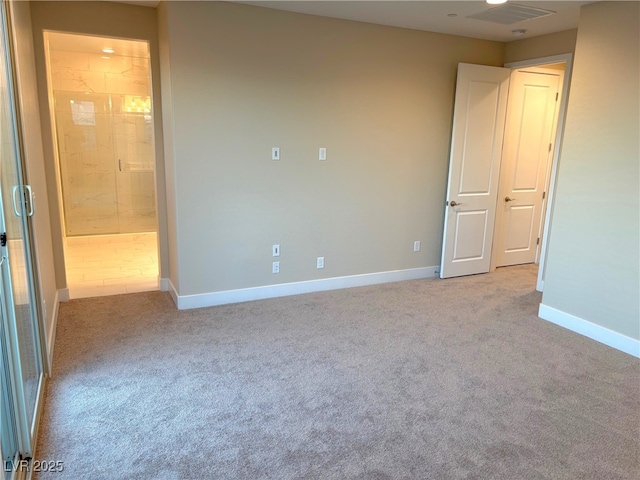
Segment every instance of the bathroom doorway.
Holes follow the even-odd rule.
[[[70,298],[77,298],[154,290],[158,289],[158,255],[155,174],[154,129],[151,98],[151,81],[148,42],[56,32],[45,32],[48,84],[57,163],[58,192],[62,210],[66,274]]]

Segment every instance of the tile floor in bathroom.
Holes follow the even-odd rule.
[[[68,288],[71,299],[158,290],[158,266],[157,233],[144,233],[72,237],[67,237],[65,257]]]

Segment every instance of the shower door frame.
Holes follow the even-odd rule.
[[[137,149],[144,145],[153,150],[153,122],[150,111],[125,111],[125,104],[132,98],[145,98],[150,102],[151,95],[135,95],[107,92],[93,92],[89,94],[82,92],[59,89],[52,92],[52,97],[56,106],[55,115],[56,142],[58,151],[58,167],[60,171],[60,181],[65,238],[99,235],[112,235],[157,232],[158,226],[157,213],[155,168],[153,160],[153,152],[142,152],[143,162],[133,162],[130,153],[131,144],[127,140],[128,135],[122,131],[134,126]],[[67,135],[77,135],[86,127],[94,134],[95,149],[83,149],[82,154],[88,153],[92,161],[97,162],[99,171],[91,174],[113,176],[90,192],[90,196],[107,196],[107,210],[99,209],[95,216],[106,215],[106,217],[93,225],[98,231],[83,231],[82,226],[76,226],[71,211],[74,197],[86,195],[81,186],[74,187],[71,177],[84,177],[71,164],[73,156],[79,152],[68,152],[62,143]],[[92,123],[77,123],[73,109],[83,103],[91,103],[94,109],[87,115]],[[147,181],[139,184],[147,187],[135,192],[126,186],[134,183],[134,176],[148,174]],[[70,127],[64,117],[70,115],[61,105],[70,103],[74,126]],[[151,192],[152,205],[143,200],[133,201],[135,195]],[[135,215],[135,210],[140,207],[148,213],[154,212],[151,224],[151,215]],[[108,160],[99,153],[106,144],[110,150]],[[140,135],[140,123],[151,131]],[[135,168],[140,165],[151,165],[151,168]],[[88,215],[80,215],[80,224]],[[128,229],[126,224],[135,226]],[[138,157],[139,151],[132,155]]]
[[[43,33],[44,47],[44,60],[45,66],[52,146],[55,168],[56,185],[61,231],[64,245],[64,239],[68,237],[81,236],[130,234],[141,233],[153,231],[159,233],[158,195],[158,175],[156,161],[156,119],[154,114],[155,108],[153,100],[153,82],[150,41],[143,39],[118,37],[105,35],[90,34],[86,33],[44,29]],[[66,214],[69,207],[65,201],[63,173],[60,151],[60,145],[61,139],[59,134],[56,92],[63,94],[81,95],[87,93],[106,97],[109,107],[110,141],[112,160],[115,175],[113,184],[116,204],[115,209],[117,220],[117,231],[99,232],[69,233]],[[148,87],[144,93],[134,91],[135,87],[130,91],[119,91],[106,88],[88,92],[63,88],[54,89],[51,41],[49,35],[66,35],[78,37],[79,42],[88,37],[102,39],[106,39],[106,44],[113,42],[131,42],[140,43],[146,46],[144,55],[108,53],[115,57],[127,57],[137,59],[143,59],[146,64],[148,73],[147,82]],[[126,116],[139,113],[149,117],[151,134],[149,139],[151,163],[152,167],[151,176],[152,195],[154,212],[154,230],[122,231],[122,226],[124,215],[120,215],[121,206],[119,201],[120,193],[120,185],[118,175],[126,172],[118,167],[117,150],[114,119],[119,116]],[[147,97],[150,103],[150,111],[125,111],[124,101],[126,97]],[[122,97],[121,111],[115,111],[112,101],[114,96]],[[70,48],[66,51],[89,55],[97,55],[97,53],[80,50],[75,51]],[[115,74],[117,71],[110,71],[92,70],[90,66],[87,72],[96,73]],[[85,72],[81,68],[75,72]]]

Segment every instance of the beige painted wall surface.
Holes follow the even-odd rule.
[[[46,344],[50,349],[53,343],[55,310],[57,293],[51,233],[50,216],[45,169],[34,59],[30,7],[29,2],[12,2],[11,7],[11,18],[14,30],[16,71],[18,87],[17,92],[19,100],[27,181],[32,187],[35,197],[35,210],[32,218],[33,238],[38,275],[41,307],[46,304],[45,326]]]
[[[168,242],[169,280],[176,289],[179,285],[180,267],[178,252],[178,245],[179,241],[176,209],[178,200],[176,195],[175,174],[176,170],[175,161],[173,115],[170,51],[171,38],[169,32],[167,2],[162,2],[158,7],[158,20],[159,54],[161,73],[163,124],[165,134],[163,135],[164,143],[164,150],[167,208]]]
[[[455,80],[458,61],[502,66],[504,44],[278,11],[251,6],[212,2],[168,2],[165,6],[169,43],[177,206],[177,229],[180,265],[179,294],[186,295],[272,284],[439,265]],[[280,275],[271,274],[271,245],[281,244]],[[281,161],[271,161],[271,147],[281,148]],[[318,161],[318,147],[327,147],[327,161]],[[315,269],[317,256],[325,256],[325,269]],[[422,251],[414,254],[413,241],[422,241]]]
[[[551,34],[525,39],[510,42],[506,44],[504,62],[507,63],[563,54],[575,52],[577,29],[573,29]]]
[[[546,275],[542,303],[549,306],[635,339],[640,339],[640,251],[640,200],[639,196],[640,114],[640,63],[640,4],[636,2],[603,2],[582,7],[572,81],[550,236]]]
[[[55,164],[47,88],[43,36],[44,30],[144,40],[149,41],[153,94],[155,137],[154,141],[156,158],[156,188],[158,215],[158,233],[160,252],[160,268],[161,276],[168,277],[169,264],[168,257],[164,164],[160,87],[160,74],[158,49],[156,9],[110,2],[89,1],[55,2],[37,2],[31,2],[31,15],[32,19],[41,116],[46,170],[51,211],[51,222],[58,289],[66,287],[65,271],[60,220],[59,202],[57,194]]]

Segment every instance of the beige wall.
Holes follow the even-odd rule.
[[[582,7],[562,153],[560,160],[553,218],[550,234],[543,304],[635,339],[640,339],[640,275],[639,266],[640,224],[639,185],[640,63],[640,5],[636,2],[603,2]]]
[[[159,50],[161,69],[162,103],[164,134],[165,169],[167,208],[168,242],[169,272],[168,278],[176,288],[179,284],[179,276],[180,266],[178,256],[178,235],[177,216],[176,173],[174,143],[173,111],[170,54],[170,43],[168,15],[165,1],[158,6],[158,34],[160,39]]]
[[[176,286],[180,296],[265,285],[439,265],[455,80],[457,62],[502,65],[505,44],[291,13],[229,3],[203,2],[168,2],[162,4],[160,36],[169,62],[172,123],[166,131],[174,155],[178,276]],[[271,245],[281,244],[280,275],[271,274]],[[281,161],[271,161],[271,147],[281,147]],[[318,161],[318,147],[327,147],[327,161]],[[325,268],[319,271],[315,265],[317,256],[325,256]],[[413,241],[422,241],[422,251],[414,254]]]
[[[546,57],[574,52],[576,43],[577,29],[569,30],[510,42],[506,44],[504,62],[507,63]]]
[[[26,180],[32,187],[35,198],[35,208],[31,223],[32,227],[36,267],[38,275],[39,298],[44,314],[45,341],[48,347],[49,359],[53,343],[54,325],[57,303],[57,293],[51,233],[50,216],[45,169],[42,137],[35,70],[30,7],[29,2],[14,2],[10,4],[14,36],[17,87],[17,93],[19,102],[24,153],[24,160],[26,167]]]
[[[155,133],[156,169],[156,188],[158,212],[158,226],[160,253],[160,271],[162,277],[168,277],[169,264],[168,259],[164,162],[160,100],[160,78],[158,50],[156,9],[110,2],[60,2],[32,2],[31,7],[36,63],[44,145],[45,161],[51,211],[51,220],[56,270],[56,277],[58,288],[66,287],[59,205],[56,183],[55,163],[48,100],[43,37],[43,30],[49,30],[70,33],[78,33],[144,40],[149,42],[153,92]]]

